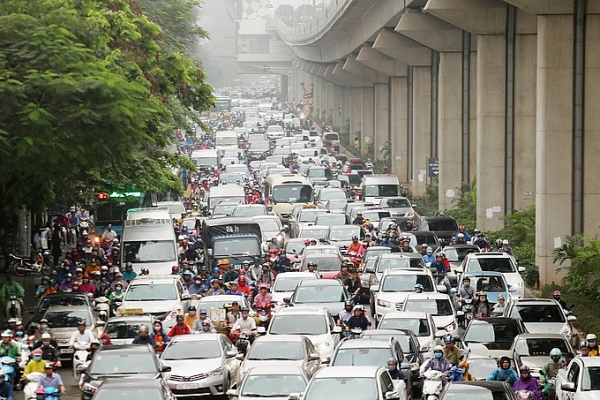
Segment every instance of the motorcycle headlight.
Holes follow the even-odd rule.
[[[223,374],[222,373],[222,367],[220,367],[216,369],[208,372],[209,373],[205,373],[205,377],[211,377],[219,375]]]
[[[452,323],[446,326],[445,329],[447,332],[451,332],[455,330],[456,329],[456,325],[453,321]]]
[[[378,306],[387,308],[391,307],[391,302],[383,300],[378,299],[377,302],[377,304]]]

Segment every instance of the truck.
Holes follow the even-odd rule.
[[[219,259],[228,259],[232,265],[239,269],[245,260],[252,262],[255,257],[261,258],[263,256],[262,239],[262,234],[260,226],[255,220],[250,217],[225,217],[204,220],[202,227],[202,236],[206,265],[213,268]]]
[[[595,400],[600,398],[600,357],[577,357],[572,360],[566,369],[560,369],[555,381],[556,397],[557,400]]]

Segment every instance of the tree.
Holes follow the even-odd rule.
[[[600,240],[582,235],[576,235],[572,236],[567,236],[563,244],[554,250],[554,262],[564,265],[568,260],[570,265],[562,267],[567,273],[565,280],[571,290],[596,297],[600,297],[600,272],[598,272],[598,265],[600,265]]]

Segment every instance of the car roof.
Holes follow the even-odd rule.
[[[379,335],[384,336],[392,335],[401,336],[410,336],[414,335],[416,336],[412,330],[406,329],[370,329],[372,330],[363,331],[363,334],[369,336],[377,336]]]
[[[373,366],[332,366],[320,369],[313,377],[313,379],[324,378],[374,378],[378,376],[379,371],[383,367]]]
[[[567,340],[564,335],[557,333],[524,333],[516,336],[514,340],[519,339],[562,339]]]
[[[473,258],[473,257],[480,258],[512,258],[512,256],[507,253],[503,252],[473,252],[475,253],[470,253],[466,255],[466,257]]]
[[[353,349],[356,348],[362,349],[373,348],[389,348],[390,344],[389,340],[380,339],[362,338],[359,338],[351,340],[345,340],[341,342],[338,347],[340,349],[345,348],[349,348]]]
[[[174,281],[178,281],[182,278],[178,275],[139,275],[129,283],[129,286],[133,285],[142,284],[167,283]]]
[[[304,372],[300,366],[286,365],[276,365],[278,366],[270,365],[260,365],[250,368],[245,376],[256,375],[301,375],[305,376]]]
[[[254,341],[259,343],[268,342],[303,342],[305,337],[306,336],[296,335],[263,335],[265,336],[260,336]]]
[[[277,275],[276,280],[279,279],[284,280],[282,279],[295,278],[311,278],[315,277],[315,274],[311,272],[303,271],[292,271],[290,272],[283,273]]]
[[[101,387],[104,388],[108,387],[113,388],[135,388],[140,387],[149,388],[157,388],[161,387],[159,379],[151,379],[129,378],[125,379],[119,378],[109,378],[104,380]]]
[[[143,322],[148,322],[152,323],[154,320],[153,316],[149,314],[136,314],[134,315],[124,315],[120,316],[110,317],[106,323],[108,325],[109,323],[130,322],[138,323]]]
[[[278,310],[275,316],[284,315],[288,314],[293,315],[297,314],[300,315],[310,315],[319,314],[324,315],[328,313],[327,309],[324,307],[300,306],[302,307],[288,307]]]
[[[188,341],[216,341],[220,337],[225,335],[218,333],[206,333],[198,335],[177,335],[171,338],[170,341],[171,343],[176,341],[178,342],[183,341],[187,342]]]
[[[585,367],[596,367],[600,366],[600,357],[581,357],[576,359],[579,360],[583,363]]]
[[[485,318],[471,319],[470,325],[498,324],[517,323],[518,323],[518,319],[509,317],[487,317]]]
[[[473,387],[472,391],[477,391],[477,389],[486,389],[495,392],[500,392],[511,391],[509,383],[498,381],[463,381],[459,382],[453,382],[449,385],[447,390],[451,391],[458,390],[470,390],[464,387]]]
[[[417,318],[422,319],[428,319],[428,313],[408,311],[395,311],[387,313],[381,318],[390,319],[413,319]]]
[[[57,306],[51,307],[46,310],[46,313],[51,312],[56,312],[75,311],[90,311],[91,313],[92,309],[88,306],[84,305],[71,305],[69,306]]]
[[[297,285],[305,287],[309,286],[330,286],[341,287],[343,286],[341,282],[339,280],[335,279],[317,279],[313,280],[303,280]]]
[[[417,300],[434,299],[436,300],[443,299],[445,300],[450,298],[447,294],[433,292],[430,292],[426,293],[413,293],[408,295],[406,299],[406,301],[411,300]]]
[[[470,277],[503,277],[503,275],[501,272],[493,271],[474,271],[470,272],[466,272],[462,275],[463,279],[467,276]]]
[[[106,345],[102,346],[97,350],[97,354],[100,352],[104,353],[105,352],[121,352],[127,354],[131,354],[132,352],[139,353],[149,353],[153,354],[154,352],[153,348],[149,345],[144,346],[144,345],[125,344],[121,345]],[[201,335],[193,335],[196,336],[203,336]],[[180,336],[185,336],[184,334]]]
[[[429,275],[432,273],[428,270],[426,270],[418,268],[408,268],[404,269],[386,269],[384,272],[384,276],[411,275],[409,276],[416,275]]]
[[[514,305],[557,305],[557,304],[556,300],[552,299],[544,298],[523,298],[521,299],[511,299],[511,303]]]

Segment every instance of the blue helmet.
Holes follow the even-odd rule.
[[[417,288],[423,291],[424,290],[424,286],[421,284],[419,283],[415,285],[415,289],[417,289]]]
[[[218,267],[214,267],[212,271],[214,273],[220,273],[220,269]]]
[[[447,343],[453,343],[455,342],[455,338],[451,335],[444,337],[444,342]]]

